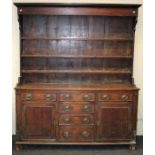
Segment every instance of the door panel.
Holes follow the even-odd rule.
[[[131,107],[131,103],[120,103],[114,102],[116,103],[99,103],[98,106],[98,120],[97,135],[97,139],[100,140],[115,140],[126,139],[130,139],[131,133],[131,111],[132,113]]]
[[[55,131],[54,120],[55,122],[54,114],[55,108],[52,106],[48,106],[36,104],[23,104],[22,109],[22,130],[22,138],[25,139],[51,139],[55,138]]]

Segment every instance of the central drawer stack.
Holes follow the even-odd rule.
[[[59,95],[60,100],[59,109],[58,107],[59,115],[59,128],[58,135],[59,141],[77,142],[86,141],[94,141],[95,127],[95,103],[94,105],[95,99],[95,95],[94,93],[86,92],[68,92],[70,91],[66,92],[60,93],[60,97]]]

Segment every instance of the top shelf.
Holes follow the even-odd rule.
[[[21,39],[24,40],[79,40],[90,41],[94,41],[92,40],[97,41],[103,41],[101,40],[109,41],[113,40],[120,41],[132,41],[133,39],[132,37],[128,36],[112,36],[96,37],[73,37],[75,36],[71,37],[66,37],[68,36],[64,37],[63,36],[59,37],[51,37],[35,36],[22,36]]]

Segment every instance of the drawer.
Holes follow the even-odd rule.
[[[94,126],[84,126],[86,127],[80,126],[60,126],[59,129],[59,141],[68,141],[72,142],[76,141],[74,142],[85,141],[93,141],[94,137]]]
[[[110,101],[132,101],[133,99],[133,94],[129,92],[104,92],[102,93],[98,93],[97,96],[97,100],[100,101],[104,102],[105,100],[105,102]]]
[[[60,101],[94,101],[95,99],[95,94],[91,93],[87,92],[89,93],[85,92],[63,92],[65,93],[61,93],[60,96]]]
[[[76,103],[72,102],[61,102],[59,106],[59,112],[62,113],[81,113],[79,114],[84,113],[94,113],[94,104],[87,102],[74,102]]]
[[[59,125],[67,125],[65,124],[70,125],[74,125],[78,124],[81,125],[79,124],[84,125],[94,125],[94,116],[92,115],[84,115],[80,116],[72,115],[74,116],[63,114],[65,115],[60,115],[59,120]]]
[[[29,91],[21,93],[21,99],[25,101],[56,101],[56,94],[54,93],[48,92],[50,91]]]

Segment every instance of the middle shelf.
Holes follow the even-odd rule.
[[[108,68],[107,68],[102,68],[104,69],[55,69],[45,70],[47,69],[43,70],[22,70],[22,73],[37,74],[65,74],[63,73],[68,74],[131,74],[131,70],[127,68],[125,69]]]
[[[101,36],[95,36],[91,37],[87,36],[62,36],[56,37],[40,36],[21,36],[21,39],[24,40],[79,40],[88,41],[86,40],[90,41],[88,40],[93,41],[93,40],[96,41],[117,41],[115,40],[120,41],[118,40],[123,41],[132,41],[133,39],[133,37],[126,34],[127,35],[117,35]]]
[[[38,58],[36,57],[41,58],[114,58],[118,59],[116,58],[120,59],[119,58],[123,59],[123,58],[127,59],[131,59],[133,57],[129,55],[102,55],[104,54],[100,55],[86,54],[81,54],[77,55],[73,54],[75,55],[71,54],[60,54],[54,53],[52,54],[22,54],[21,57],[25,58],[27,57]]]

